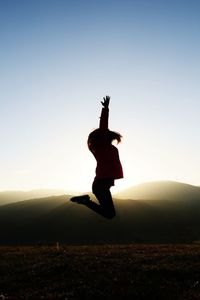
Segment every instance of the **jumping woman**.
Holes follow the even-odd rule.
[[[96,173],[92,186],[92,192],[96,197],[99,203],[98,204],[90,199],[89,195],[78,196],[71,198],[71,201],[76,203],[83,204],[97,213],[108,219],[112,219],[116,214],[110,190],[111,187],[114,186],[114,181],[117,179],[123,178],[123,172],[119,157],[118,150],[112,143],[115,141],[120,144],[122,136],[119,133],[109,130],[108,127],[109,109],[110,97],[106,95],[101,103],[103,107],[101,113],[99,128],[91,132],[88,137],[88,147],[94,156],[97,162]]]

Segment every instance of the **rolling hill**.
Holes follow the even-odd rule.
[[[0,244],[24,244],[53,243],[57,242],[68,244],[116,243],[129,243],[134,242],[155,243],[189,243],[193,241],[200,240],[200,202],[198,197],[193,201],[190,200],[194,198],[193,187],[178,184],[179,187],[190,188],[191,194],[187,194],[183,201],[179,194],[176,200],[173,196],[169,201],[164,199],[160,200],[156,199],[144,200],[118,199],[114,200],[117,212],[117,216],[111,220],[107,220],[98,215],[84,206],[74,203],[69,200],[70,196],[66,195],[27,200],[0,206]],[[174,186],[178,187],[175,182]],[[170,183],[170,187],[174,184]]]
[[[134,186],[116,194],[116,198],[130,199],[141,200],[177,200],[195,200],[200,201],[200,187],[182,183],[171,181],[159,181],[157,182],[149,182],[140,184],[136,186]]]
[[[25,191],[6,191],[0,192],[0,206],[3,205],[20,201],[32,199],[45,197],[57,195],[61,195],[65,194],[65,191],[61,190],[49,189],[37,189],[39,190]]]

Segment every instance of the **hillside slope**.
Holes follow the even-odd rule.
[[[155,200],[191,200],[199,200],[200,202],[200,187],[182,183],[170,181],[160,181],[156,182],[149,182],[140,184],[127,189],[120,192],[115,195],[118,198],[129,199],[133,199],[138,200],[136,199]]]
[[[107,220],[98,215],[84,206],[74,203],[69,200],[70,196],[62,195],[64,196],[51,197],[24,201],[17,203],[6,205],[0,207],[0,244],[53,243],[57,241],[69,244],[74,243],[78,244],[93,243],[119,243],[142,242],[169,242],[173,243],[190,242],[196,240],[200,240],[200,207],[199,202],[190,202],[162,200],[151,201],[125,200],[115,200],[117,215],[113,220]]]
[[[32,199],[45,197],[62,195],[66,193],[66,192],[62,190],[48,189],[37,189],[39,190],[23,191],[8,191],[0,192],[0,206],[3,205],[20,201]]]

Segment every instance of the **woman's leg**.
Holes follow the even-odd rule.
[[[93,201],[88,201],[85,205],[97,213],[105,217],[106,218],[110,219],[114,218],[116,214],[113,202],[112,197],[110,190],[110,188],[112,185],[110,182],[110,180],[94,180],[92,187],[92,191],[96,197],[99,202],[99,204]]]
[[[93,184],[92,185],[92,191],[93,193],[96,197],[99,202],[99,204],[91,200],[90,199],[89,195],[85,195],[73,197],[71,199],[72,202],[74,202],[85,205],[86,206],[94,211],[99,214],[108,219],[110,219],[114,218],[116,214],[115,209],[113,202],[112,197],[110,190],[110,186],[114,185],[114,181],[112,180],[103,179],[101,180],[94,180]]]

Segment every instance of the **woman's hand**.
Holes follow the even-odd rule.
[[[102,104],[104,108],[108,108],[109,106],[110,100],[110,96],[105,96],[107,97],[103,97],[103,100],[105,101],[101,101],[101,105]]]

